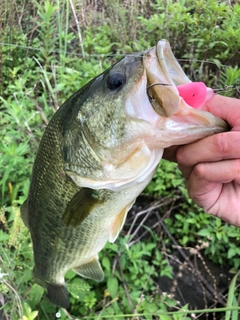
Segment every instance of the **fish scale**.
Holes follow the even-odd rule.
[[[179,93],[176,86],[190,83],[174,56],[167,41],[161,39],[156,46],[140,53],[127,56],[83,87],[69,98],[54,115],[45,130],[34,163],[28,198],[21,207],[21,215],[31,234],[34,254],[34,278],[37,283],[46,288],[50,301],[59,307],[68,308],[71,302],[64,281],[64,274],[71,268],[81,276],[98,281],[102,280],[104,275],[97,255],[103,248],[107,241],[114,242],[122,228],[128,211],[137,197],[151,180],[161,159],[164,149],[172,145],[186,144],[207,136],[227,130],[228,126],[224,121],[204,111],[196,110],[186,103]],[[167,86],[158,85],[168,81]]]

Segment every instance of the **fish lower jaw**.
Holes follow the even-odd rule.
[[[149,147],[155,148],[159,148],[164,149],[170,147],[174,145],[182,145],[194,142],[196,141],[212,135],[225,131],[227,131],[222,128],[218,127],[209,127],[211,128],[203,127],[197,127],[193,125],[194,126],[189,126],[185,128],[184,127],[180,128],[172,128],[168,130],[159,131],[154,140],[153,139],[148,141]]]

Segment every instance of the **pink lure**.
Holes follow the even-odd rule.
[[[188,105],[196,109],[201,109],[204,104],[208,101],[212,99],[214,95],[214,91],[210,88],[206,87],[206,85],[202,82],[192,82],[184,85],[177,86],[177,87],[179,94],[184,100]]]

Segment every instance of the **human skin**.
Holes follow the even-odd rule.
[[[190,198],[207,212],[220,218],[230,224],[240,227],[240,100],[216,95],[211,99],[203,109],[210,112],[226,121],[230,127],[230,131],[211,136],[190,144],[178,147],[172,147],[165,150],[164,154],[164,158],[172,161],[177,161],[180,169],[186,181],[186,185]]]

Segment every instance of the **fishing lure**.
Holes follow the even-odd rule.
[[[202,82],[189,82],[189,83],[182,85],[180,85],[176,87],[179,93],[179,94],[184,100],[187,104],[196,109],[201,109],[201,108],[205,103],[213,98],[214,94],[216,94],[222,92],[229,92],[235,90],[239,93],[240,93],[240,83],[237,82],[232,85],[226,85],[221,88],[213,88],[213,89],[208,87]],[[150,100],[150,101],[154,100],[150,93],[150,89],[154,86],[158,85],[165,86],[172,86],[171,84],[156,82],[147,87],[147,93]]]

